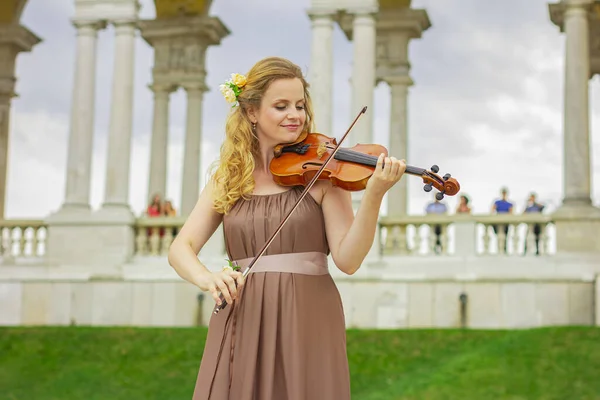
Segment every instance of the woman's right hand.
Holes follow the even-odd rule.
[[[229,267],[224,267],[222,271],[205,273],[197,285],[201,290],[210,292],[217,305],[221,304],[219,293],[221,293],[228,304],[232,304],[239,294],[239,290],[244,286],[244,278],[241,272],[235,271]]]

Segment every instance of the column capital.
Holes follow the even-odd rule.
[[[347,40],[352,41],[354,40],[354,31],[357,26],[360,26],[377,27],[378,12],[377,8],[373,7],[353,7],[355,8],[350,8],[341,13],[337,19],[337,21],[342,31],[346,35]]]
[[[381,82],[382,81],[386,83],[391,87],[398,86],[404,86],[408,87],[414,85],[414,81],[412,79],[409,75],[393,75],[389,76],[385,76],[381,78]]]
[[[120,33],[126,32],[127,33],[132,32],[136,29],[138,24],[138,20],[133,18],[126,18],[122,19],[119,19],[110,21],[110,25],[111,23],[113,25],[115,29],[117,34]]]
[[[203,82],[185,82],[180,85],[185,91],[189,93],[198,92],[202,93],[207,92],[209,91],[209,87]]]
[[[365,6],[361,7],[354,7],[346,10],[347,13],[355,18],[358,16],[371,16],[375,17],[378,13],[379,11],[378,7],[372,6]]]
[[[422,9],[401,9],[386,11],[377,16],[377,26],[378,36],[400,37],[405,38],[404,40],[417,39],[422,37],[423,32],[431,28],[432,24],[429,18],[427,11]]]
[[[106,21],[96,20],[80,19],[74,18],[70,20],[72,24],[77,30],[77,34],[87,36],[96,36],[98,31],[105,29],[107,25]]]
[[[320,19],[329,19],[333,21],[334,17],[338,14],[338,11],[332,8],[311,8],[306,11],[306,12],[308,16],[311,20]]]
[[[564,19],[567,14],[573,15],[573,13],[588,13],[596,7],[592,0],[563,0],[556,3],[550,3],[548,6],[550,21],[560,28],[560,32],[564,32]]]
[[[0,46],[7,44],[13,46],[18,52],[27,51],[31,51],[31,49],[42,41],[39,37],[23,26],[14,24],[16,25],[0,25]]]
[[[177,90],[177,85],[172,84],[168,83],[152,83],[148,85],[148,88],[156,94],[159,93],[167,93],[169,94]]]

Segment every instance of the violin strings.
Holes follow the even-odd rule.
[[[348,149],[340,148],[334,158],[339,159],[345,161],[354,162],[366,165],[372,166],[376,166],[378,156],[371,155]],[[407,173],[419,176],[426,174],[431,178],[435,180],[439,180],[435,176],[431,176],[426,169],[410,166],[406,166],[406,173]],[[311,144],[310,147],[318,147],[318,145]],[[327,146],[328,149],[332,150],[334,148]]]

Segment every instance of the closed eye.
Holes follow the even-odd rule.
[[[275,108],[280,111],[284,111],[287,107],[288,106],[276,106]],[[306,108],[303,106],[296,106],[296,109],[299,110],[303,110]]]

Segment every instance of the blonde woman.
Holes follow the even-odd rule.
[[[343,309],[338,290],[328,271],[327,255],[331,253],[336,267],[347,274],[355,274],[372,245],[380,207],[384,194],[401,179],[406,167],[404,161],[380,156],[376,169],[369,181],[357,214],[353,213],[350,193],[321,180],[315,184],[244,282],[241,273],[228,267],[213,272],[199,261],[196,255],[222,222],[228,256],[243,268],[260,250],[301,194],[303,187],[281,187],[274,182],[268,168],[276,144],[293,142],[305,130],[313,131],[313,112],[307,84],[299,67],[287,60],[273,57],[261,60],[246,75],[232,74],[232,79],[221,88],[226,100],[235,104],[226,122],[225,135],[216,169],[170,249],[169,262],[181,277],[209,293],[218,305],[220,291],[229,305],[211,318],[205,347],[193,395],[193,400],[214,399],[259,400],[350,399],[350,385]]]

